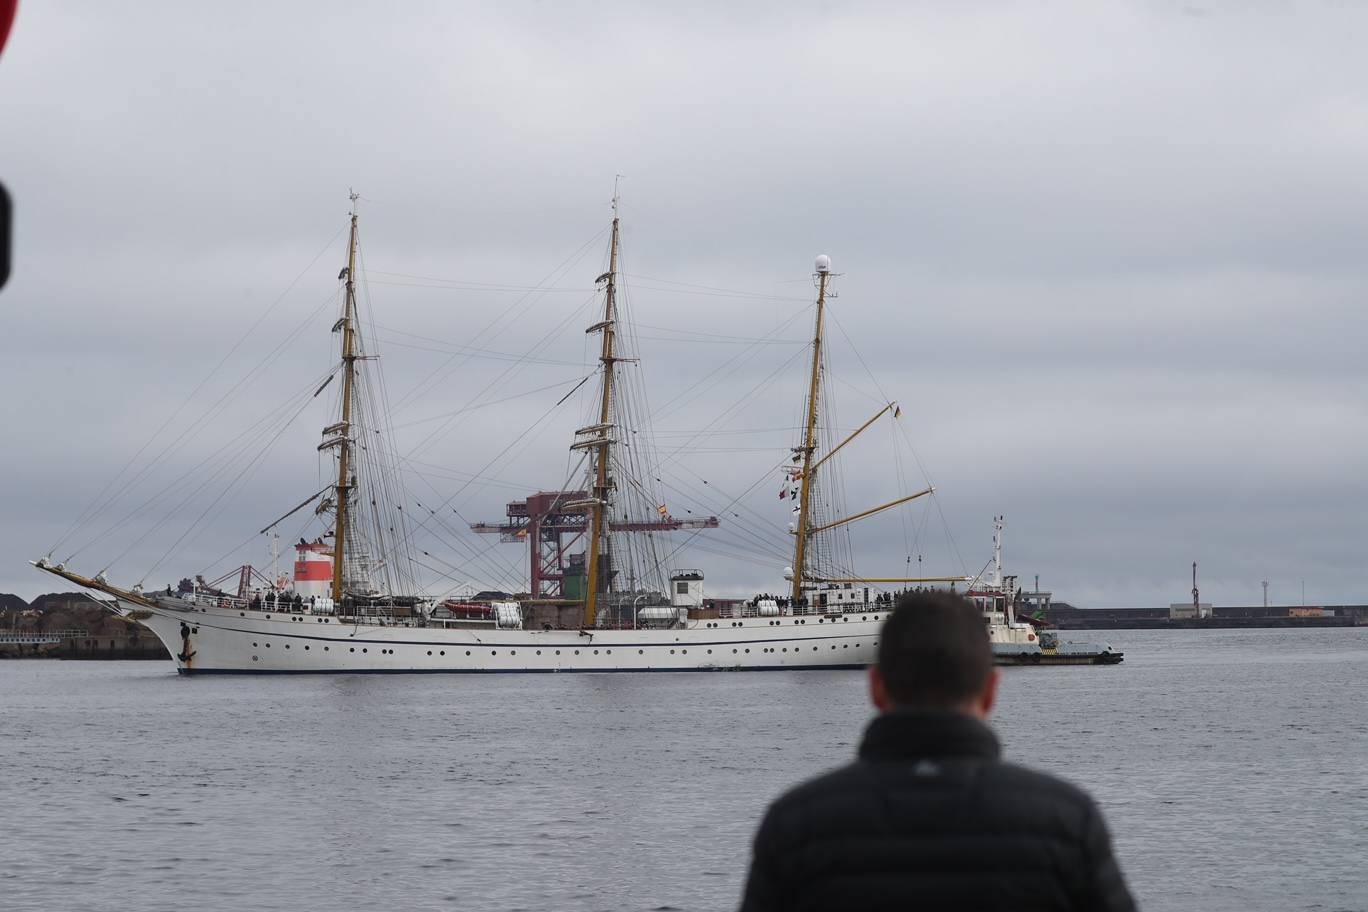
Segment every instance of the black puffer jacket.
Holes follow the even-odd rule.
[[[1114,859],[1105,822],[1092,800],[1081,790],[1055,778],[999,761],[999,744],[990,729],[977,719],[954,712],[898,712],[878,716],[868,727],[857,762],[802,785],[780,798],[769,810],[755,838],[754,857],[742,906],[743,912],[778,910],[1134,910],[1134,905]]]

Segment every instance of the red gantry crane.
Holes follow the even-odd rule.
[[[589,515],[586,490],[539,492],[523,500],[507,503],[507,521],[471,523],[470,529],[476,533],[499,534],[501,542],[528,543],[530,558],[530,596],[535,599],[582,597],[582,593],[566,593],[565,580],[572,556],[582,558]],[[665,532],[686,529],[715,528],[720,524],[716,516],[699,519],[678,519],[665,514],[659,520],[639,521],[611,521],[608,526],[611,532]]]

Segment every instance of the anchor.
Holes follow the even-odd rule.
[[[182,640],[182,652],[177,655],[177,659],[181,661],[188,667],[196,653],[191,648],[190,640],[191,630],[189,626],[183,621],[180,628]]]

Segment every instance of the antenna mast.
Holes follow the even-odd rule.
[[[815,264],[818,287],[807,415],[803,445],[799,448],[802,458],[802,473],[791,592],[792,604],[796,606],[801,601],[806,547],[809,531],[810,498],[813,480],[812,463],[816,445],[816,431],[819,401],[824,309],[830,270],[830,259],[824,255],[818,257]]]
[[[995,573],[994,574],[994,585],[1000,588],[1004,583],[1002,553],[1002,536],[1004,525],[1004,517],[1000,515],[994,517],[994,533],[993,540]]]
[[[590,329],[602,331],[600,359],[603,377],[598,425],[578,432],[596,435],[582,444],[595,453],[594,483],[589,500],[591,514],[583,626],[590,627],[596,624],[599,590],[611,587],[611,566],[606,581],[599,563],[611,561],[611,551],[607,543],[609,493],[613,482],[609,476],[611,437],[611,419],[615,355],[615,292],[619,236],[618,197],[616,182],[612,206],[614,215],[611,229],[609,270],[600,280],[606,281],[603,322]]]
[[[331,597],[340,608],[343,592],[343,579],[350,490],[352,486],[349,479],[351,417],[356,355],[355,351],[354,328],[355,295],[354,282],[357,245],[357,202],[359,195],[352,191],[349,196],[352,204],[348,253],[348,263],[345,274],[345,299],[341,330],[343,334],[342,347],[343,373],[342,412],[339,424],[330,429],[338,432],[336,439],[339,450],[334,535],[333,573]]]
[[[1193,587],[1191,591],[1193,599],[1194,613],[1194,617],[1201,618],[1199,596],[1199,590],[1197,584],[1197,564],[1194,560],[1192,568]]]

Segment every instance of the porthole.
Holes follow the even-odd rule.
[[[309,645],[305,645],[304,648],[306,651],[310,650],[310,646]]]
[[[787,647],[785,647],[781,650],[786,653],[787,651]]]
[[[445,655],[445,650],[439,652],[440,657]]]
[[[364,647],[362,649],[363,654],[368,652],[368,648]]]
[[[271,645],[268,641],[265,645],[266,648],[271,648]]]
[[[735,654],[739,651],[735,648],[733,648],[733,654]]]
[[[556,655],[560,655],[561,654],[561,650],[558,649],[554,651]]]
[[[670,652],[671,655],[673,655],[677,652],[676,651],[675,649],[671,649]]]
[[[605,650],[605,651],[607,655],[611,655],[612,654],[612,650],[610,649]]]
[[[573,651],[575,655],[579,655],[580,654],[580,650],[577,649]]]
[[[255,655],[251,658],[254,662],[259,660],[259,657]]]
[[[844,622],[848,622],[849,618],[847,617],[843,617],[842,620]]]
[[[750,649],[746,647],[745,651],[746,655],[750,653]]]
[[[497,650],[491,650],[490,656],[491,655],[492,656],[497,655]]]
[[[330,647],[325,645],[323,648],[324,648],[324,651],[330,651]]]
[[[471,655],[471,651],[467,650],[465,653],[466,656],[470,656]]]
[[[847,644],[843,644],[843,648],[849,648],[849,645]]]
[[[687,649],[682,649],[681,652],[683,654],[687,654]]]
[[[353,653],[355,652],[355,648],[354,647],[350,647],[352,648],[349,648],[349,652]]]
[[[594,655],[598,655],[599,654],[599,650],[595,649],[593,652]]]
[[[643,649],[639,649],[638,651],[639,655],[645,654]]]
[[[707,652],[707,654],[711,655],[713,651],[712,649],[708,649]]]
[[[258,647],[258,643],[257,642],[253,642],[253,648]]]
[[[814,646],[812,647],[813,651],[818,651],[818,647]]]
[[[536,651],[536,655],[541,655],[542,653],[543,652],[539,649],[537,650]]]
[[[243,617],[245,617],[245,612],[240,612],[240,616]]]

